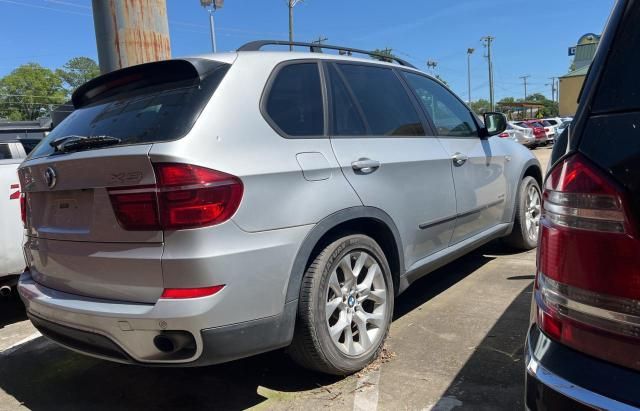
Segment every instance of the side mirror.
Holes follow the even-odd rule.
[[[488,112],[484,114],[484,122],[485,126],[483,130],[482,137],[489,137],[500,134],[506,130],[507,126],[507,120],[504,114],[495,112]]]

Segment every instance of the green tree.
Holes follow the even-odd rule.
[[[61,68],[56,70],[56,74],[62,79],[69,95],[78,87],[88,81],[100,75],[100,69],[96,62],[90,58],[86,57],[76,57],[71,59]]]
[[[543,94],[539,93],[535,93],[527,96],[526,102],[532,102],[542,104],[543,108],[539,109],[536,116],[539,118],[549,117],[553,117],[559,115],[559,110],[558,103],[548,99]]]
[[[514,97],[505,97],[499,101],[498,102],[499,105],[506,105],[514,103],[517,101]]]
[[[447,86],[449,86],[448,82],[438,74],[437,75],[436,73],[435,78],[439,80],[444,84]]]
[[[372,58],[380,61],[389,62],[393,62],[392,58],[396,57],[392,54],[393,49],[389,48],[384,48],[386,49],[376,49],[371,52],[379,55],[370,55]]]
[[[485,99],[480,99],[478,100],[470,103],[469,105],[470,107],[476,114],[481,115],[486,112],[492,111],[491,110],[491,106],[489,101]]]
[[[63,103],[65,98],[65,91],[62,85],[62,80],[55,72],[36,63],[27,63],[17,68],[0,80],[0,118],[6,118],[12,120],[34,120],[43,115],[49,113],[54,106]]]

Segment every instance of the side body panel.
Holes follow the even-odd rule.
[[[0,228],[0,271],[0,279],[4,276],[9,274],[19,274],[24,268],[24,259],[22,249],[23,228],[20,216],[20,187],[17,173],[17,169],[22,158],[7,159],[0,160]],[[18,144],[8,143],[10,150],[13,154],[17,154]]]

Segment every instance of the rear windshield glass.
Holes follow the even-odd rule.
[[[121,140],[117,145],[141,144],[176,140],[187,134],[227,71],[229,65],[222,65],[201,81],[173,83],[158,85],[133,92],[128,91],[120,95],[116,94],[108,99],[75,110],[64,120],[32,151],[30,158],[42,157],[55,153],[57,149],[49,143],[70,136],[80,136],[84,137],[103,136],[115,137]]]

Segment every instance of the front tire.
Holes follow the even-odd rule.
[[[512,247],[523,250],[530,250],[537,246],[541,208],[541,193],[539,184],[533,177],[527,176],[522,181],[519,187],[516,202],[516,210],[513,229],[511,234],[504,239],[507,244]]]
[[[351,235],[336,240],[323,249],[306,271],[301,288],[296,326],[293,341],[288,351],[291,357],[303,367],[329,374],[346,375],[359,371],[377,358],[387,337],[393,312],[394,296],[393,284],[389,266],[382,250],[373,239],[364,235]]]

